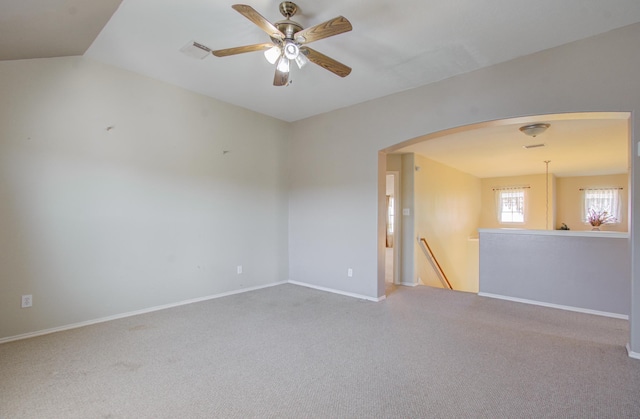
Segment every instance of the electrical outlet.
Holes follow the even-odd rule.
[[[32,295],[22,295],[21,304],[21,308],[25,308],[32,307]]]
[[[347,276],[349,277],[353,277],[353,270],[352,268],[348,268],[347,272]]]
[[[237,268],[237,274],[241,274],[243,273],[243,269],[242,265],[238,265]]]

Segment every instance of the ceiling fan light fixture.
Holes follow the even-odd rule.
[[[299,55],[300,51],[299,52],[299,48],[294,42],[288,41],[286,41],[284,45],[284,54],[287,59],[292,60],[296,59]]]
[[[280,72],[285,73],[289,73],[289,60],[285,56],[281,56],[279,59],[277,66],[277,70]]]
[[[282,52],[280,48],[276,45],[273,46],[273,47],[265,51],[264,54],[265,57],[270,64],[275,64],[278,59],[281,55]]]
[[[251,6],[244,4],[235,4],[231,7],[254,24],[271,38],[271,42],[267,42],[237,47],[214,50],[210,52],[217,57],[223,57],[257,51],[262,51],[267,61],[276,67],[273,83],[274,86],[285,86],[290,84],[288,78],[292,60],[301,68],[311,62],[340,77],[347,77],[351,72],[351,68],[329,57],[305,46],[309,43],[344,33],[352,30],[352,25],[345,17],[339,16],[319,24],[306,28],[291,19],[297,12],[298,8],[296,4],[290,1],[282,1],[279,8],[285,20],[272,23],[265,18]]]
[[[528,136],[535,137],[540,134],[546,131],[550,126],[550,124],[546,123],[536,123],[534,124],[526,125],[519,128],[519,130],[523,133]]]
[[[302,69],[309,61],[303,54],[299,54],[295,59],[295,61],[299,69]]]

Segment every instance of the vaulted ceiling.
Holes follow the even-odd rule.
[[[349,76],[341,78],[315,65],[292,69],[291,86],[273,87],[274,67],[258,52],[220,58],[210,56],[200,61],[178,51],[192,39],[213,49],[268,42],[268,36],[251,22],[231,8],[233,1],[207,0],[6,0],[0,3],[0,60],[85,54],[97,60],[161,80],[246,108],[287,121],[293,121],[405,90],[587,37],[640,21],[640,2],[636,0],[406,0],[400,3],[381,0],[298,0],[299,12],[292,18],[306,28],[340,15],[349,19],[353,26],[352,31],[312,43],[313,48],[353,68]],[[245,0],[271,23],[283,19],[278,10],[279,0]]]
[[[291,70],[292,83],[285,87],[273,87],[274,66],[268,63],[260,51],[220,58],[209,55],[203,59],[195,59],[180,52],[180,48],[194,40],[214,50],[269,41],[269,37],[249,20],[231,8],[233,1],[207,0],[5,0],[0,3],[0,60],[9,60],[81,55],[124,69],[160,80],[242,107],[290,122],[409,89],[605,32],[640,21],[640,0],[444,0],[391,2],[384,0],[296,0],[300,11],[292,18],[306,28],[341,15],[350,20],[353,31],[313,42],[313,48],[353,68],[349,76],[342,78],[313,64]],[[505,148],[499,145],[525,142],[517,127],[502,127],[437,141],[407,151],[416,151],[453,165],[462,165],[470,170],[475,164],[458,150],[458,161],[444,155],[453,149],[466,150],[468,156],[489,154],[505,168],[510,159],[497,157]],[[552,125],[544,141],[550,143],[546,149],[526,150],[540,166],[540,156],[551,151],[577,156],[596,147],[590,143],[591,134],[601,129],[592,125],[580,127],[566,122]],[[272,23],[283,19],[278,10],[279,0],[246,0],[248,4]],[[608,149],[626,149],[627,136],[624,121],[601,121],[599,127],[610,126],[618,139]],[[626,154],[600,168],[602,172],[619,170]],[[494,174],[486,169],[474,169],[482,177]],[[570,132],[577,133],[575,139],[567,140]],[[582,169],[574,168],[572,172],[581,173]]]
[[[97,1],[75,0],[5,0],[0,3],[0,60],[11,60],[83,55],[107,23],[120,4],[122,0],[103,0]]]

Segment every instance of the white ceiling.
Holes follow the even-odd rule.
[[[123,0],[119,8],[87,51],[86,56],[198,92],[246,108],[287,121],[293,121],[412,88],[597,34],[640,21],[640,0],[406,0],[402,2],[383,0],[298,0],[299,14],[292,18],[307,28],[340,15],[347,17],[353,25],[353,31],[311,43],[313,48],[353,68],[352,74],[343,79],[315,65],[292,70],[292,85],[285,87],[273,87],[274,67],[258,52],[220,58],[211,55],[203,60],[187,57],[178,50],[192,39],[213,49],[218,49],[267,42],[267,35],[230,7],[235,1],[205,0]],[[245,0],[272,23],[283,18],[278,11],[279,0]],[[24,2],[46,4],[48,0],[11,0],[10,3]]]
[[[549,160],[549,172],[559,177],[616,174],[627,173],[629,165],[629,139],[628,114],[620,113],[546,115],[541,118],[526,119],[522,118],[513,121],[491,124],[422,141],[396,151],[400,153],[413,152],[479,178],[514,176],[545,173],[546,169],[545,161]],[[534,138],[527,136],[520,132],[519,127],[534,122],[543,122],[550,123],[550,127],[543,133]],[[522,146],[544,144],[544,147],[526,149]]]
[[[200,61],[180,53],[179,49],[191,40],[219,49],[269,41],[267,35],[230,7],[235,1],[205,0],[5,0],[0,3],[0,60],[82,55],[170,83],[249,109],[287,121],[293,121],[405,90],[594,35],[640,21],[640,0],[407,0],[403,2],[380,0],[298,0],[299,12],[293,19],[309,27],[340,15],[347,17],[353,25],[353,31],[314,42],[313,48],[353,68],[353,72],[343,79],[313,64],[302,69],[292,68],[292,85],[285,87],[272,87],[274,69],[259,52],[221,58],[211,56]],[[480,177],[501,176],[544,172],[543,160],[551,160],[550,169],[558,175],[572,175],[625,172],[627,163],[626,121],[606,118],[569,121],[558,119],[545,134],[532,141],[516,130],[525,121],[509,126],[493,126],[432,140],[404,151],[413,151]],[[273,23],[283,18],[278,11],[279,0],[246,0],[250,5]],[[546,143],[546,148],[525,150],[521,145],[537,141]]]
[[[343,79],[315,65],[292,70],[292,85],[285,87],[272,87],[274,69],[259,52],[221,58],[211,56],[201,61],[181,54],[178,50],[192,39],[217,49],[269,41],[267,35],[230,7],[235,1],[205,0],[123,0],[119,7],[120,0],[5,0],[0,3],[0,60],[50,57],[82,54],[107,63],[180,86],[243,107],[287,121],[293,121],[412,88],[597,34],[640,21],[640,1],[636,0],[409,0],[400,3],[383,0],[297,0],[300,12],[293,18],[306,28],[340,15],[347,17],[353,25],[353,31],[312,43],[313,48],[353,68],[352,74]],[[245,0],[272,23],[283,18],[278,11],[279,0]],[[103,23],[108,21],[92,44]]]
[[[0,60],[10,60],[81,55],[85,52],[110,18],[122,0],[103,0],[90,2],[85,0],[3,0],[0,4]]]

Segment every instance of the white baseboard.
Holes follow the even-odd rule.
[[[418,283],[406,282],[400,282],[399,285],[413,287],[415,287],[421,284]]]
[[[330,288],[318,286],[306,283],[290,280],[288,282],[295,285],[302,286],[318,290],[337,294],[370,301],[377,302],[383,301],[387,296],[383,296],[376,298],[354,293],[346,292]]]
[[[626,346],[629,358],[639,359],[640,361],[640,354],[639,352],[635,352],[631,350],[630,344],[627,344]]]
[[[582,313],[627,320],[629,319],[628,315],[600,311],[575,307],[548,303],[538,301],[505,296],[496,294],[480,292],[477,295],[484,297],[499,299],[516,302],[546,307]]]
[[[231,291],[213,295],[191,299],[143,309],[114,315],[86,321],[38,331],[2,338],[0,338],[0,344],[34,337],[48,334],[82,327],[105,322],[157,311],[190,304],[219,298],[275,286],[288,283],[286,281],[282,281],[274,283]]]

